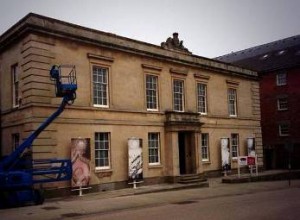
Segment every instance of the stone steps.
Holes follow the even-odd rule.
[[[188,174],[186,175],[181,175],[179,180],[178,183],[185,184],[190,184],[199,183],[206,182],[207,180],[203,175],[199,174]]]

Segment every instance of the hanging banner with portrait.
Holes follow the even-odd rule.
[[[129,182],[138,182],[143,180],[143,172],[142,151],[142,146],[141,142],[143,142],[138,138],[133,137],[128,139],[128,174]]]
[[[88,138],[72,138],[71,141],[71,150],[72,172],[72,187],[85,187],[89,185],[91,175],[90,168],[91,151],[90,150],[90,139]]]

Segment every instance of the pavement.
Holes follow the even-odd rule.
[[[112,212],[147,207],[153,207],[173,203],[179,203],[197,200],[204,200],[220,197],[233,196],[245,194],[249,194],[275,190],[284,190],[290,188],[300,188],[300,179],[296,179],[275,181],[269,181],[247,182],[233,184],[227,183],[223,183],[223,178],[229,178],[236,179],[235,174],[227,177],[209,178],[208,181],[209,187],[205,187],[195,188],[195,186],[189,186],[185,184],[164,184],[144,186],[137,187],[136,189],[132,188],[102,192],[85,194],[82,196],[72,196],[61,198],[47,199],[43,205],[34,206],[30,206],[0,210],[0,219],[10,220],[11,219],[20,219],[24,220],[31,219],[43,219],[43,220],[84,218],[90,215],[99,215]],[[273,171],[260,174],[262,176],[274,176],[282,174],[282,171]]]
[[[222,182],[225,183],[242,183],[251,182],[268,181],[285,180],[300,179],[300,170],[267,170],[269,171],[259,172],[252,172],[252,174],[248,173],[243,173],[239,175],[237,174],[229,175],[222,178]]]

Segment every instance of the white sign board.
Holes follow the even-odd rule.
[[[247,156],[239,156],[238,159],[238,165],[241,166],[247,166]]]

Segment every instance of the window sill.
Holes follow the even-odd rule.
[[[211,164],[211,161],[202,161],[202,164],[207,165]]]
[[[151,169],[158,169],[163,168],[163,165],[159,164],[148,164],[148,168]]]
[[[94,104],[93,107],[98,108],[109,108],[109,106],[107,105],[98,105]]]
[[[100,177],[108,177],[112,176],[113,170],[111,169],[95,169],[95,173],[98,177],[102,178]]]
[[[101,172],[114,171],[109,167],[105,167],[101,168],[97,167],[95,169],[96,174],[97,172]]]
[[[182,110],[174,110],[173,108],[173,112],[180,113],[184,113],[186,111]]]
[[[159,112],[159,110],[157,109],[147,109],[147,112]]]
[[[284,109],[278,109],[279,112],[286,111],[288,111],[288,108]]]

